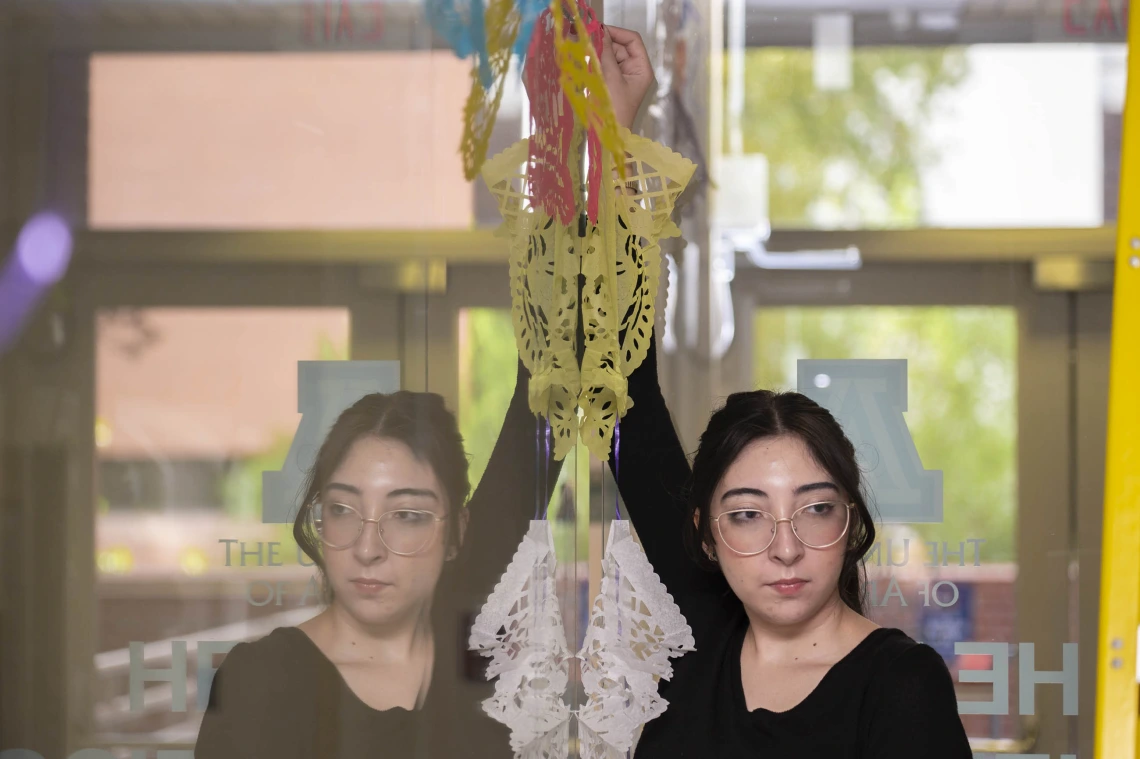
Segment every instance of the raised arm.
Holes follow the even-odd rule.
[[[685,490],[691,468],[674,426],[658,381],[656,341],[653,337],[644,361],[629,377],[629,394],[635,403],[619,424],[620,448],[611,454],[610,466],[615,475],[623,502],[649,560],[691,624],[697,616],[706,617],[719,606],[729,588],[722,575],[701,569],[691,557],[684,540]]]
[[[462,556],[464,584],[477,596],[485,597],[491,591],[510,561],[534,517],[537,504],[546,505],[549,501],[563,463],[546,456],[537,443],[537,417],[529,410],[528,399],[529,373],[519,360],[514,392],[501,429],[483,476],[468,503],[469,523]]]

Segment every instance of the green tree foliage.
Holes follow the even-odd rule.
[[[316,360],[324,361],[343,360],[348,360],[348,344],[337,342],[323,331],[318,336],[316,351]]]
[[[237,521],[260,521],[262,514],[262,474],[267,471],[279,471],[284,464],[292,438],[292,433],[281,432],[275,435],[272,443],[267,450],[233,464],[221,480],[222,501],[227,516]]]
[[[266,471],[278,471],[282,469],[292,440],[292,433],[278,433],[269,448],[260,454],[234,463],[221,480],[222,501],[226,515],[235,521],[260,522],[262,513],[262,474]],[[296,563],[295,541],[292,536],[292,524],[276,525],[277,536],[273,538],[282,544],[281,556],[284,563]]]
[[[770,174],[770,219],[774,227],[909,227],[921,222],[920,168],[936,157],[932,147],[923,141],[923,129],[939,94],[962,82],[967,70],[965,56],[959,48],[857,48],[853,55],[851,88],[845,91],[820,91],[814,86],[812,49],[758,48],[747,51],[745,61],[745,106],[742,121],[743,151],[762,153],[768,157]]]
[[[944,521],[941,525],[914,525],[927,541],[946,541],[954,548],[969,537],[985,539],[981,550],[984,562],[1015,560],[1014,528],[1017,511],[1016,455],[1016,315],[1012,308],[960,307],[847,307],[837,308],[760,309],[755,317],[754,374],[759,388],[795,390],[797,359],[907,358],[908,410],[904,415],[925,468],[943,471]]]
[[[907,420],[925,467],[944,470],[945,523],[917,527],[928,540],[945,540],[953,545],[967,538],[984,538],[983,555],[989,562],[1014,559],[1013,527],[1016,513],[1015,408],[1016,326],[1012,310],[971,308],[762,309],[756,317],[755,374],[760,387],[794,389],[797,358],[908,358],[909,408]],[[742,121],[743,150],[767,155],[770,170],[770,219],[775,227],[906,227],[922,223],[921,170],[938,157],[923,136],[938,96],[960,84],[967,72],[965,55],[959,48],[857,48],[852,58],[852,86],[846,91],[820,91],[814,86],[812,50],[768,48],[747,51],[745,109]]]
[[[460,429],[470,461],[470,479],[473,489],[482,476],[499,433],[513,392],[518,360],[510,311],[498,309],[468,309],[462,314],[459,372],[459,417]]]

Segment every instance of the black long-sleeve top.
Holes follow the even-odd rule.
[[[547,500],[558,474],[559,461],[536,467],[536,420],[527,405],[527,372],[520,362],[514,392],[503,426],[481,481],[467,504],[471,517],[460,557],[445,565],[432,606],[435,652],[432,680],[421,709],[374,710],[354,695],[333,663],[297,627],[283,627],[254,642],[239,644],[229,652],[216,674],[195,750],[195,759],[466,759],[505,759],[512,756],[507,728],[488,717],[479,704],[494,691],[478,671],[469,677],[467,638],[473,617],[506,568],[535,513],[536,492],[545,488]]]
[[[789,711],[748,710],[742,684],[740,660],[749,622],[742,604],[720,573],[703,570],[692,560],[683,543],[684,491],[691,468],[678,438],[658,382],[655,340],[643,364],[628,379],[634,405],[620,423],[620,460],[611,455],[611,469],[616,469],[620,493],[650,561],[693,629],[696,650],[675,661],[672,681],[662,681],[658,691],[669,703],[666,713],[646,725],[636,749],[636,759],[663,759],[667,757],[789,759],[969,759],[972,755],[958,712],[953,684],[946,665],[935,651],[894,629],[879,628],[831,668],[812,693]]]

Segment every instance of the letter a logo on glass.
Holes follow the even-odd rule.
[[[315,461],[322,441],[340,414],[362,397],[371,393],[392,393],[400,390],[400,361],[299,361],[298,366],[298,411],[303,415],[281,471],[263,472],[262,505],[262,523],[290,523],[299,509],[305,476]]]
[[[865,475],[865,488],[883,523],[940,523],[943,519],[943,476],[941,471],[924,469],[903,414],[907,409],[907,361],[903,359],[813,360],[797,361],[797,385],[799,391],[829,410],[841,425],[855,447],[859,464]]]

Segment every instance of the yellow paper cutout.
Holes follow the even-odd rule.
[[[529,397],[532,411],[548,416],[554,433],[555,456],[561,460],[572,448],[579,434],[593,455],[608,460],[614,423],[631,408],[626,378],[644,361],[656,316],[654,305],[660,274],[660,240],[681,234],[670,218],[677,201],[696,169],[690,161],[667,148],[623,129],[621,136],[628,149],[621,163],[634,167],[629,181],[637,181],[639,190],[632,194],[617,177],[617,166],[607,154],[603,165],[598,224],[588,227],[585,238],[534,207],[526,184],[527,140],[519,141],[486,163],[482,175],[498,203],[504,221],[499,233],[509,238],[513,322],[520,355],[531,374]],[[577,337],[579,311],[585,340],[579,367]],[[575,146],[582,140],[583,129],[575,130]],[[574,166],[574,182],[580,181]],[[579,275],[584,283],[579,294]]]
[[[525,178],[530,145],[522,139],[487,162],[482,172],[485,181],[497,201],[504,221],[499,233],[509,238],[512,305],[512,320],[521,359],[531,375],[528,395],[531,410],[547,417],[551,425],[556,459],[562,459],[574,446],[578,436],[578,399],[581,388],[577,362],[578,280],[580,265],[576,245],[581,241],[572,229],[535,207]],[[578,172],[575,166],[570,173],[577,183]]]
[[[486,12],[485,21],[487,40],[487,52],[494,83],[489,91],[483,87],[477,66],[472,67],[470,92],[464,108],[464,130],[460,147],[463,163],[464,176],[469,181],[474,180],[485,161],[489,141],[500,107],[513,46],[520,28],[520,16],[515,0],[491,0]]]
[[[582,293],[581,305],[585,347],[581,368],[580,435],[593,454],[604,460],[608,458],[614,424],[633,404],[627,393],[627,377],[644,361],[655,320],[655,303],[661,268],[660,240],[681,235],[671,218],[677,200],[695,172],[695,164],[667,148],[623,129],[622,137],[628,149],[623,163],[632,164],[634,172],[627,180],[638,185],[634,194],[615,178],[616,168],[606,156],[598,225],[593,227],[582,256],[582,272],[586,283]]]
[[[554,41],[556,57],[560,71],[560,84],[578,120],[589,129],[593,129],[600,143],[603,152],[608,152],[616,165],[620,176],[625,179],[625,167],[622,158],[625,150],[622,139],[622,129],[617,123],[598,56],[575,0],[568,0],[576,39],[568,38],[564,33],[565,18],[562,0],[552,0],[551,12],[555,30]]]

